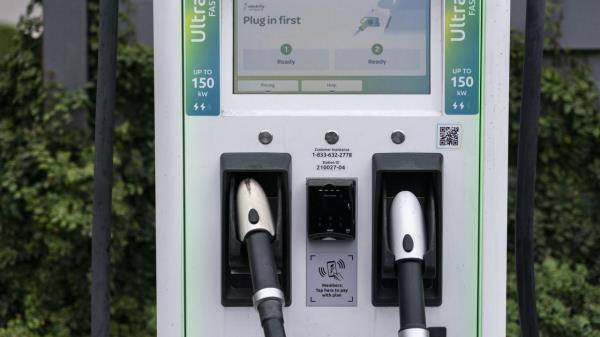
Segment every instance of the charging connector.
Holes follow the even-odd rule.
[[[285,332],[283,326],[283,318],[282,307],[285,302],[284,295],[280,288],[277,276],[277,269],[271,243],[276,234],[275,226],[266,194],[258,182],[253,179],[245,179],[240,184],[237,191],[237,210],[239,239],[246,244],[252,283],[254,304],[259,313],[260,318],[266,337],[285,337]]]
[[[426,327],[425,305],[423,283],[423,257],[427,249],[426,242],[425,222],[422,209],[417,198],[412,192],[402,191],[396,195],[391,205],[390,238],[390,245],[395,256],[395,260],[398,284],[398,294],[400,317],[400,324],[399,337],[428,337],[429,333]]]

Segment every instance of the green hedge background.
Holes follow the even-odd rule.
[[[90,254],[95,75],[83,90],[67,91],[55,85],[44,85],[41,64],[41,20],[29,14],[21,20],[15,38],[4,47],[10,50],[0,59],[0,337],[89,336],[89,316]],[[600,250],[600,113],[597,84],[590,76],[587,66],[558,45],[560,7],[549,5],[548,10],[550,36],[546,42],[549,50],[542,80],[543,97],[536,210],[537,262],[540,321],[543,336],[562,337],[600,337],[600,260],[596,255]],[[112,336],[152,336],[156,334],[154,239],[153,59],[151,50],[134,42],[131,29],[125,29],[119,38],[117,126],[114,161],[115,167],[112,261]],[[511,56],[510,126],[511,156],[509,223],[508,336],[519,336],[515,283],[513,249],[515,165],[523,53],[523,35],[513,32]],[[91,73],[95,74],[95,56],[97,49],[97,3],[90,3],[90,57]],[[86,122],[75,122],[75,117]]]
[[[14,28],[0,24],[0,57],[4,56],[7,53],[13,48],[13,42],[16,34],[16,30]]]

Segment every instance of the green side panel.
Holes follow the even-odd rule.
[[[481,96],[481,63],[480,54],[482,46],[481,41],[481,26],[482,0],[445,0],[445,113],[451,115],[479,115]]]
[[[184,106],[185,114],[193,116],[219,116],[220,110],[220,2],[216,0],[183,0],[184,15],[183,20],[183,25],[184,48],[183,52]]]

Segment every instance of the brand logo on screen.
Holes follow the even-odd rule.
[[[254,3],[245,2],[243,7],[244,11],[253,12],[260,12],[264,11],[265,7],[265,5],[264,4],[260,4]]]

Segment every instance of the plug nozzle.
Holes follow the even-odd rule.
[[[400,320],[399,337],[425,337],[429,335],[426,325],[423,279],[423,257],[426,251],[426,238],[425,223],[421,206],[417,198],[412,192],[402,191],[395,196],[391,208],[391,220],[389,225],[390,245],[395,256],[398,285]]]
[[[406,191],[402,191],[396,195],[392,202],[391,211],[391,221],[389,230],[390,234],[390,245],[395,256],[396,261],[407,259],[413,259],[422,260],[427,248],[426,243],[425,222],[421,206],[417,198],[412,192]]]
[[[238,187],[236,199],[237,203],[238,237],[240,241],[244,242],[247,235],[252,232],[257,231],[264,231],[270,234],[271,237],[276,237],[275,226],[271,212],[268,199],[261,185],[255,179],[247,178],[242,181]]]

